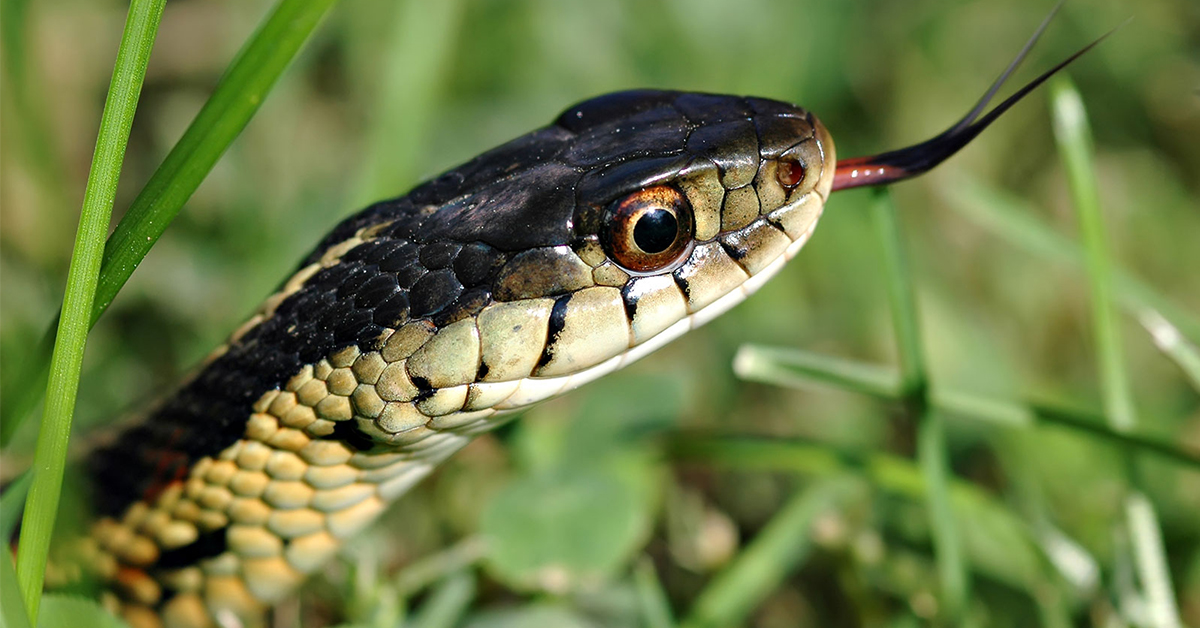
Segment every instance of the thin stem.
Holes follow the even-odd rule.
[[[17,568],[20,587],[32,624],[37,626],[37,615],[51,535],[56,517],[79,378],[101,263],[104,239],[108,228],[123,160],[146,69],[166,0],[133,0],[130,6],[102,116],[70,266],[57,338],[53,351],[44,411],[33,462],[34,475],[22,522]]]
[[[486,545],[480,537],[468,537],[443,550],[415,561],[396,574],[392,581],[394,587],[400,596],[407,597],[414,596],[428,586],[452,573],[463,570],[482,559],[486,553]]]
[[[404,628],[451,628],[460,624],[463,616],[476,596],[476,584],[474,575],[466,570],[452,574],[435,587],[423,604],[404,624]]]
[[[903,401],[917,421],[917,458],[929,490],[927,504],[944,606],[947,616],[953,621],[959,620],[966,606],[970,585],[969,573],[964,561],[961,542],[949,500],[949,472],[946,451],[944,419],[932,406],[929,391],[929,382],[920,334],[915,292],[906,253],[890,195],[885,189],[875,192],[870,211],[877,228],[883,258],[890,309],[898,347],[901,387]]]

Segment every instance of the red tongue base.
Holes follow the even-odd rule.
[[[887,165],[880,165],[872,163],[873,157],[856,157],[838,161],[836,166],[832,191],[856,187],[883,185],[906,178],[913,175],[898,167]]]

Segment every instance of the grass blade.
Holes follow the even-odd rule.
[[[1082,99],[1068,79],[1060,76],[1050,87],[1055,134],[1070,186],[1073,203],[1079,217],[1091,297],[1092,313],[1105,411],[1110,427],[1119,432],[1129,432],[1137,423],[1130,382],[1125,369],[1119,329],[1111,298],[1112,274],[1092,155],[1091,133]],[[1125,498],[1126,516],[1137,571],[1153,626],[1164,628],[1174,628],[1181,625],[1159,527],[1152,503],[1138,487],[1134,456],[1130,450],[1125,449],[1126,465],[1132,486]]]
[[[1101,213],[1092,159],[1092,146],[1084,108],[1078,94],[1063,80],[1057,80],[1053,86],[1054,128],[1072,196],[1079,218],[1092,305],[1093,329],[1097,348],[1104,405],[1111,427],[1122,432],[1132,429],[1136,421],[1129,381],[1124,372],[1124,359],[1116,315],[1112,307],[1112,273],[1107,251],[1107,238]]]
[[[109,239],[105,248],[89,324],[94,325],[136,268],[229,146],[254,115],[276,81],[336,0],[280,0],[234,60],[202,109],[135,199]],[[2,387],[7,400],[0,418],[0,446],[7,444],[19,423],[36,403],[41,380],[46,377],[47,359],[54,335],[51,328],[27,368],[8,370],[13,378]]]
[[[896,339],[903,392],[909,396],[923,398],[928,384],[924,353],[921,343],[914,288],[911,279],[911,274],[893,204],[886,188],[875,192],[870,211],[878,232],[891,316]]]
[[[1178,365],[1195,390],[1200,391],[1200,351],[1182,335],[1178,328],[1156,311],[1148,309],[1139,317],[1142,325],[1151,335],[1157,347]]]
[[[895,455],[870,451],[839,449],[826,444],[799,439],[757,438],[734,435],[678,434],[667,442],[667,452],[673,460],[746,471],[795,473],[814,478],[834,478],[850,473],[860,474],[868,480],[872,489],[911,501],[928,502],[930,489],[922,469],[912,461]],[[949,478],[949,500],[963,535],[963,546],[973,572],[1024,591],[1034,600],[1045,594],[1038,556],[1043,552],[1026,525],[1004,504],[984,490],[964,480]]]
[[[810,530],[813,522],[858,486],[851,478],[843,476],[820,481],[814,485],[797,492],[771,520],[748,546],[699,593],[687,618],[681,625],[687,628],[717,628],[740,625],[754,608],[776,588],[781,581],[805,559],[811,547]]]
[[[0,628],[29,628],[30,626],[27,610],[21,596],[16,574],[13,565],[13,558],[7,544],[0,544],[0,589]]]
[[[437,112],[443,85],[448,77],[447,67],[458,42],[459,27],[463,13],[464,0],[444,0],[437,2],[410,0],[398,6],[390,44],[386,51],[388,63],[376,104],[368,154],[359,187],[356,205],[372,202],[382,197],[394,195],[414,182],[422,173],[421,160],[426,157],[428,131]]]
[[[1079,244],[1057,232],[1038,218],[1025,201],[968,176],[958,176],[952,184],[938,187],[950,206],[971,222],[1030,254],[1059,263],[1082,265],[1084,254]],[[1194,342],[1200,342],[1200,320],[1192,313],[1180,307],[1130,272],[1114,264],[1113,278],[1116,295],[1125,309],[1138,315],[1147,310],[1158,313]]]
[[[104,244],[125,152],[146,69],[166,0],[133,0],[130,6],[101,120],[97,142],[87,185],[67,281],[61,318],[51,360],[51,370],[46,392],[46,403],[35,452],[32,483],[22,523],[17,568],[20,589],[32,624],[36,625],[46,562],[60,495],[68,442],[86,339],[89,330]]]
[[[634,573],[634,579],[642,625],[646,628],[672,628],[675,624],[669,602],[655,569],[653,561],[646,555],[636,565]]]
[[[455,572],[465,570],[482,559],[486,553],[486,545],[480,537],[468,537],[443,550],[429,556],[418,559],[397,573],[391,583],[402,597],[412,597],[439,580]]]
[[[792,387],[802,387],[807,384],[813,384],[870,395],[878,398],[897,399],[902,396],[900,378],[894,369],[812,352],[787,348],[750,345],[742,345],[734,357],[733,367],[735,374],[742,379]]]
[[[889,193],[885,189],[877,192],[869,210],[879,233],[890,308],[897,341],[904,401],[917,420],[917,458],[928,488],[927,506],[931,524],[934,550],[942,593],[942,604],[950,621],[957,621],[966,607],[970,588],[970,577],[964,558],[957,526],[949,500],[949,476],[943,418],[932,406],[917,313],[915,292],[901,234]]]
[[[475,578],[470,572],[464,571],[452,575],[437,586],[423,604],[405,624],[405,628],[451,628],[459,623],[476,594]]]
[[[1074,433],[1159,456],[1173,462],[1200,469],[1200,452],[1190,452],[1169,441],[1129,432],[1117,432],[1106,425],[1103,413],[1057,404],[1012,401],[985,397],[959,390],[933,386],[929,396],[931,407],[950,416],[1012,428],[1052,426],[1069,430]],[[735,358],[735,372],[745,380],[799,389],[822,386],[866,394],[884,401],[899,403],[906,399],[900,391],[900,377],[894,370],[879,366],[790,348],[743,345]]]

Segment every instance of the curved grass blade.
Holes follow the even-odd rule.
[[[934,408],[951,416],[1013,428],[1055,426],[1102,441],[1152,454],[1200,470],[1200,453],[1193,453],[1167,440],[1135,433],[1121,433],[1106,426],[1102,413],[1064,405],[983,397],[964,391],[934,385],[930,395],[930,403]],[[745,380],[798,389],[822,387],[860,393],[888,402],[903,402],[900,377],[894,369],[796,349],[747,344],[740,347],[734,361],[734,370],[737,376]]]
[[[717,574],[696,598],[689,615],[681,624],[684,628],[717,628],[742,624],[753,610],[807,557],[812,546],[811,526],[818,517],[841,504],[861,488],[861,483],[847,473],[818,481],[796,493],[767,524],[751,543],[723,570]]]
[[[17,528],[17,524],[24,509],[33,475],[31,471],[27,470],[5,487],[3,494],[0,494],[0,539],[11,539]]]
[[[990,232],[1027,253],[1055,262],[1082,265],[1084,254],[1078,243],[1056,231],[1039,218],[1027,202],[1022,199],[967,175],[957,175],[948,184],[937,188],[942,198],[958,213],[981,228]],[[1200,318],[1183,308],[1118,264],[1114,264],[1112,269],[1116,297],[1125,310],[1140,315],[1146,311],[1155,311],[1194,343],[1200,343]]]
[[[94,325],[136,268],[229,146],[253,116],[279,77],[336,0],[280,0],[234,60],[202,109],[135,199],[109,239],[105,248],[89,325]],[[8,443],[17,426],[38,400],[39,383],[45,376],[54,333],[49,330],[27,368],[11,370],[12,378],[1,387],[8,402],[0,410],[0,447]]]
[[[1073,202],[1079,218],[1091,298],[1093,326],[1098,353],[1097,357],[1106,417],[1112,430],[1126,433],[1136,427],[1137,419],[1130,380],[1125,368],[1119,327],[1111,294],[1113,289],[1112,267],[1107,248],[1107,237],[1100,205],[1094,165],[1090,125],[1081,97],[1068,78],[1060,77],[1051,85],[1051,101],[1055,136],[1066,171]],[[1174,596],[1161,532],[1154,506],[1140,486],[1136,459],[1131,448],[1122,448],[1127,477],[1131,485],[1124,497],[1125,521],[1132,544],[1136,568],[1151,625],[1157,628],[1177,628],[1181,622]]]
[[[638,605],[639,615],[645,628],[672,628],[675,624],[669,602],[652,560],[649,556],[643,556],[638,562],[634,570],[634,582]]]
[[[17,567],[19,586],[32,624],[37,626],[37,617],[51,535],[58,507],[68,442],[86,339],[89,330],[104,245],[126,147],[150,55],[166,0],[133,0],[130,6],[103,112],[68,276],[60,322],[51,360],[51,371],[46,391],[46,402],[35,451],[32,483],[22,522]]]

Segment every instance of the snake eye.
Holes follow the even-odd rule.
[[[803,181],[805,174],[805,169],[803,165],[797,161],[785,159],[779,161],[777,167],[777,180],[783,187],[790,190],[796,187]]]
[[[641,273],[657,271],[680,259],[687,248],[692,235],[692,213],[685,196],[671,186],[655,186],[635,192],[615,201],[609,210],[605,222],[604,241],[610,255],[615,262],[628,270]]]

